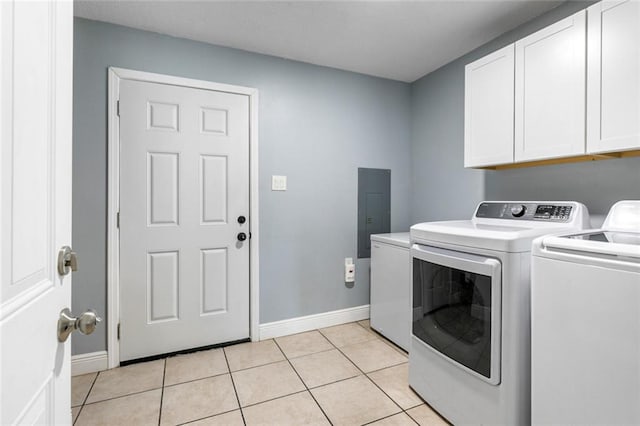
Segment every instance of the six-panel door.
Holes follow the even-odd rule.
[[[120,85],[120,247],[121,361],[249,338],[249,239],[240,242],[239,233],[249,234],[249,220],[240,224],[238,216],[249,216],[249,98],[243,95],[123,79]]]
[[[0,49],[2,53],[0,88],[1,117],[0,130],[0,301],[0,425],[26,424],[71,425],[70,376],[71,343],[58,341],[57,328],[59,313],[71,305],[71,275],[59,275],[56,264],[58,251],[62,246],[71,245],[72,129],[73,3],[64,1],[39,2],[5,1],[0,3]]]

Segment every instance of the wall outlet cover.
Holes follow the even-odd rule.
[[[287,177],[285,176],[272,175],[272,191],[286,191],[287,187]]]
[[[355,282],[355,266],[353,262],[352,258],[345,258],[345,282],[347,283],[351,283]]]

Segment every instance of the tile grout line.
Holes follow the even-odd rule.
[[[395,367],[403,364],[408,362],[408,353],[401,348],[396,345],[385,337],[369,326],[369,327],[359,324],[364,328],[369,330],[377,335],[381,341],[402,355],[407,356],[407,361],[377,370],[374,370],[366,374],[370,374],[389,368]],[[426,405],[438,415],[442,419],[449,424],[451,424],[429,405],[423,398],[410,388],[415,395],[420,399],[421,403],[417,405],[410,407],[406,409],[403,408],[403,412],[409,416],[416,424],[420,424],[407,412],[422,405]]]
[[[228,370],[227,372],[199,378],[185,381],[168,385],[164,385],[164,380],[162,386],[129,393],[121,395],[111,397],[87,403],[86,402],[80,405],[76,407],[84,407],[84,405],[91,405],[113,400],[130,396],[137,395],[143,393],[165,388],[174,387],[203,380],[221,376],[232,373]],[[284,361],[285,359],[258,366],[235,371],[233,372],[238,372],[273,364]],[[88,397],[88,393],[86,398],[85,396],[85,402]],[[227,365],[228,368],[228,362]]]
[[[308,387],[289,359],[276,340],[274,338],[274,341],[277,346],[284,355],[287,362],[299,379],[305,388],[307,393],[309,394],[323,414],[329,423],[329,424],[333,426],[333,424],[324,410]],[[322,336],[326,339],[324,335]],[[330,345],[332,343],[329,341]]]
[[[238,408],[240,412],[243,423],[246,426],[246,421],[244,417],[244,411],[243,413],[241,402],[240,402],[238,393],[232,373],[230,367],[226,352],[223,347],[223,349],[222,350],[229,373],[228,373],[230,377],[238,405]]]
[[[384,343],[386,344],[396,351],[403,355],[408,357],[408,352],[398,346],[380,333],[369,326],[367,327],[363,325],[358,321],[356,323],[358,324],[366,330],[375,335],[380,340]]]
[[[93,405],[104,402],[131,396],[137,395],[148,392],[156,390],[163,389],[160,387],[155,387],[153,388],[144,390],[116,396],[96,401],[89,403],[84,404],[83,407],[86,405]]]
[[[97,379],[101,372],[97,372],[97,373],[92,382],[88,392],[87,393],[83,399],[82,404],[79,406],[80,408],[77,415],[76,419],[72,419],[72,425],[76,425],[75,424],[79,418],[82,411],[85,405],[89,395],[91,392],[97,380]]]
[[[179,386],[185,384],[191,383],[202,380],[216,378],[214,377],[218,377],[231,373],[228,371],[223,373],[200,377],[195,379],[192,379],[176,383],[169,384],[162,387],[167,388]]]
[[[385,419],[387,419],[400,414],[405,414],[410,420],[419,425],[409,414],[404,411],[401,412],[392,414],[363,424],[360,426],[367,426]]]
[[[83,400],[81,406],[83,406],[85,405],[88,398],[101,372],[98,372],[94,378],[88,391]]]
[[[254,407],[265,403],[270,402],[287,397],[306,392],[306,390],[299,390],[301,391],[297,391],[289,393],[276,397],[270,398],[266,400],[246,405],[246,406],[242,407],[243,409],[246,408]]]
[[[412,417],[406,410],[405,413],[414,423],[415,423],[419,425],[420,425],[417,420]],[[415,408],[417,407],[413,407],[411,408]]]
[[[83,405],[92,405],[104,402],[131,396],[137,395],[155,390],[166,388],[174,387],[203,380],[209,379],[226,375],[227,374],[231,375],[233,373],[244,371],[278,363],[288,360],[286,358],[281,360],[272,362],[265,364],[234,371],[233,372],[229,371],[227,372],[199,378],[185,381],[168,385],[164,385],[160,387],[156,387],[152,388],[111,397],[76,406],[71,408],[85,407]],[[334,349],[330,349],[326,351],[333,350]],[[85,401],[87,398],[85,396]]]
[[[379,386],[362,370],[337,346],[326,336],[322,332],[319,328],[316,330],[329,341],[334,347],[337,350],[364,376],[370,381],[387,397],[402,410],[401,412],[392,414],[391,415],[374,420],[365,424],[369,424],[404,412],[414,423],[419,424],[416,420],[407,413],[407,410],[404,409]],[[371,327],[367,327],[361,324],[360,321],[356,321],[355,323],[362,327],[366,331],[374,335],[376,340],[381,340]],[[372,373],[397,366],[408,362],[408,360],[404,362],[376,370],[369,372]],[[320,387],[348,380],[355,377],[350,377],[316,387],[314,389],[320,388]],[[414,407],[408,409],[412,409],[423,404],[419,404]]]
[[[158,426],[160,426],[161,422],[162,414],[163,403],[164,387],[166,375],[167,359],[168,358],[164,358],[163,373],[163,378],[162,383],[161,394],[158,421]]]
[[[373,421],[366,424],[369,424],[375,422],[388,417],[402,413],[405,413],[414,423],[419,424],[407,411],[411,409],[415,408],[425,403],[424,402],[421,397],[422,404],[419,404],[406,410],[404,409],[379,386],[362,370],[337,346],[330,341],[330,342],[347,360],[353,364],[358,371],[370,381],[386,396],[403,411],[399,413],[395,413],[380,419],[373,420]],[[377,340],[381,340],[377,334],[372,333],[372,329],[363,325],[358,321],[354,322],[359,325],[367,331],[375,335]],[[400,365],[404,364],[404,362],[369,372],[372,373],[388,368],[391,368]],[[333,382],[333,383],[337,383],[341,381],[345,381],[354,378],[352,377]],[[328,337],[324,335],[320,329],[316,330],[322,334],[329,341]],[[327,385],[323,385],[316,388],[321,387]]]
[[[211,419],[215,417],[234,412],[235,411],[239,411],[239,409],[233,409],[231,410],[225,411],[217,414],[211,415],[204,417],[191,420],[190,420],[186,422],[176,424],[176,426],[183,426],[187,425],[207,419]]]
[[[385,367],[370,371],[370,372],[364,374],[370,374],[374,373],[387,369],[400,366],[404,364],[408,364],[408,361],[404,361],[399,363],[390,365],[386,367]]]
[[[370,325],[368,327],[361,324],[359,320],[355,322],[366,330],[373,332],[381,337],[384,343],[391,347],[395,350],[408,357],[408,352],[406,352],[402,349],[398,347],[392,342],[387,339],[376,331],[372,329]],[[427,402],[421,397],[411,389],[421,401],[421,403],[415,406],[410,407],[406,409],[400,407],[402,410],[415,424],[420,424],[407,412],[422,405],[426,405],[430,408],[435,412]],[[390,368],[404,364],[400,363],[395,365],[372,371],[364,374],[366,375],[380,371],[387,368]],[[440,414],[436,412],[439,417],[444,419]],[[408,358],[406,362],[408,363]],[[449,424],[449,423],[445,420]]]
[[[316,386],[309,388],[309,392],[312,389],[317,389],[329,385],[345,381],[359,376],[364,374],[353,362],[350,358],[345,355],[327,336],[322,333],[321,329],[311,330],[316,331],[322,335],[334,348],[310,354],[304,356],[309,356],[314,355],[318,353],[328,352],[329,351],[336,350],[350,362],[361,374],[354,376],[341,379],[326,383]],[[294,359],[298,359],[302,358],[302,356],[293,358]]]
[[[334,350],[335,348],[331,342],[329,342],[332,346],[332,348],[321,350],[320,351],[306,354],[293,357],[289,357],[285,355],[285,358],[288,359],[295,360],[313,355],[328,352]]]
[[[277,363],[282,361],[287,358],[282,354],[283,355],[283,359],[272,361],[262,364],[255,365],[235,370],[230,370],[230,366],[227,361],[229,372],[230,373],[234,373],[264,366]],[[269,340],[273,340],[274,339],[272,339],[265,340],[265,342]],[[225,358],[226,356],[226,351],[225,353]],[[263,342],[263,341],[260,341],[260,343]],[[253,342],[249,342],[247,343],[251,343]],[[275,339],[274,342],[275,344]]]
[[[244,371],[269,365],[284,361],[284,359],[279,359],[281,360],[267,362],[267,363],[244,368],[236,370],[229,370],[230,373],[235,373]]]
[[[403,412],[405,412],[405,410],[378,385],[358,366],[338,347],[335,348],[356,367],[362,374],[365,377],[377,388]],[[357,322],[355,323],[359,325],[364,328],[365,327]],[[372,421],[377,421],[381,419],[376,419]],[[379,371],[383,369],[379,369],[374,371]],[[395,413],[391,415],[399,414],[400,413]],[[389,368],[394,366],[390,366]],[[396,364],[399,365],[401,364]]]
[[[407,415],[413,422],[417,422],[407,411],[420,406],[421,404],[404,409],[368,375],[387,369],[399,366],[408,362],[405,361],[374,370],[366,373],[348,357],[341,347],[336,346],[320,329],[315,329],[330,344],[331,348],[291,358],[285,354],[280,345],[275,338],[271,339],[282,355],[284,359],[241,369],[231,372],[228,356],[224,348],[221,348],[229,372],[199,378],[183,382],[166,385],[167,358],[163,358],[163,378],[161,388],[161,395],[158,424],[161,425],[164,392],[165,388],[181,385],[220,376],[229,373],[243,423],[247,425],[243,409],[301,393],[306,392],[310,395],[329,423],[333,425],[327,414],[311,391],[322,387],[359,377],[357,376],[349,377],[310,388],[301,377],[292,362],[303,357],[336,350],[350,362],[361,375],[365,376],[368,380],[398,407],[402,411],[365,423],[369,424],[378,421],[403,413]],[[242,407],[240,402],[237,388],[232,373],[240,372],[286,361],[304,386],[304,390],[291,393]],[[91,383],[90,387],[81,404],[74,424],[77,422],[85,406],[148,392],[159,388],[145,390],[117,396],[87,404],[88,399],[102,372],[98,372]],[[381,340],[387,346],[406,357],[406,353],[402,352],[390,342],[359,322],[354,321],[363,329],[374,336],[371,340]],[[236,410],[230,410],[200,419],[189,420],[186,424],[228,413]],[[420,398],[423,404],[425,402]]]
[[[331,385],[338,383],[355,378],[361,376],[359,373],[354,376],[347,377],[333,381],[329,382],[309,388],[309,390],[315,390],[326,386]]]
[[[369,380],[373,381],[368,375],[376,372],[384,370],[388,368],[392,368],[409,362],[409,354],[403,350],[399,350],[399,348],[392,342],[370,327],[372,326],[366,327],[359,322],[361,321],[356,321],[356,323],[366,330],[368,329],[373,332],[382,338],[378,339],[381,340],[393,349],[403,355],[407,357],[407,361],[387,367],[377,369],[364,374]],[[421,397],[416,392],[416,397],[420,398],[421,403],[412,407],[405,409],[399,406],[401,404],[396,403],[402,410],[402,412],[406,414],[413,422],[419,425],[420,423],[409,414],[408,411],[418,407],[422,405],[426,405],[432,407]],[[378,388],[394,402],[395,402],[383,389],[374,382]],[[394,416],[401,413],[398,413],[382,418],[385,419],[388,417]],[[414,389],[408,388],[414,393],[415,393]],[[441,418],[440,414],[436,413]],[[383,419],[373,420],[376,421]],[[373,422],[369,422],[368,424],[373,423]]]

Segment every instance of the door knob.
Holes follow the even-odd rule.
[[[93,333],[98,323],[102,322],[102,318],[98,317],[95,311],[88,310],[77,317],[74,317],[69,309],[65,308],[60,312],[60,316],[58,322],[58,340],[62,342],[66,341],[68,337],[74,330],[78,330],[82,333],[86,335]]]
[[[242,215],[238,217],[237,220],[239,224],[243,224],[247,221],[246,220],[245,216],[242,216]]]
[[[68,274],[71,271],[77,271],[78,267],[78,262],[76,253],[68,246],[63,246],[60,250],[58,256],[58,270],[59,274],[63,276]]]
[[[240,241],[245,241],[247,237],[247,235],[243,232],[237,234],[237,239]]]

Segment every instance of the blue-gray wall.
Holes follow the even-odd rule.
[[[463,168],[464,122],[464,66],[469,63],[586,7],[593,2],[565,2],[557,8],[503,35],[420,79],[412,84],[412,131],[411,158],[412,166],[411,223],[432,220],[469,218],[476,204],[483,199],[504,200],[526,199],[573,200],[585,203],[592,214],[605,214],[613,203],[621,199],[640,199],[640,157],[497,171],[468,170]]]
[[[604,214],[617,199],[640,198],[640,157],[499,171],[468,170],[463,168],[464,88],[464,65],[587,6],[588,2],[566,2],[561,6],[488,43],[409,85],[175,38],[82,19],[75,19],[74,70],[74,248],[80,253],[81,269],[74,275],[73,310],[93,307],[106,314],[106,114],[107,66],[114,66],[254,87],[260,89],[260,285],[260,323],[361,305],[368,303],[368,261],[357,261],[357,284],[350,290],[343,282],[343,257],[356,257],[357,197],[356,191],[357,167],[391,168],[392,172],[392,231],[404,231],[412,223],[429,220],[468,218],[477,203],[484,199],[570,199],[584,202],[592,213]],[[104,327],[93,335],[73,339],[73,353],[92,352],[106,348]],[[271,174],[288,175],[288,192],[270,192]]]
[[[357,204],[357,167],[387,168],[392,170],[391,231],[405,231],[409,225],[410,143],[410,85],[402,83],[215,46],[83,19],[75,19],[74,40],[74,128],[73,245],[79,254],[80,268],[73,279],[73,310],[78,311],[91,307],[106,315],[107,118],[107,67],[113,66],[258,88],[260,92],[259,116],[260,288],[260,323],[369,304],[369,261],[357,261],[355,286],[349,289],[343,282],[344,257],[356,257]],[[73,338],[73,353],[83,353],[104,350],[106,346],[105,327],[99,327],[94,335]],[[272,174],[288,176],[287,192],[270,192],[270,178]]]

